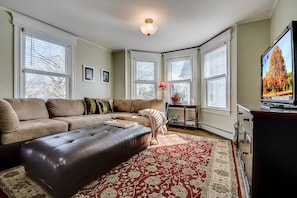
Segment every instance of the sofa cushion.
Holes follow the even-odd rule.
[[[104,121],[110,120],[112,118],[110,114],[94,114],[90,115],[81,115],[75,116],[59,117],[55,117],[52,119],[63,121],[68,123],[68,130],[73,130],[83,128],[85,127],[99,124],[104,123]]]
[[[45,101],[42,99],[33,98],[15,99],[6,99],[8,98],[4,99],[9,102],[15,111],[18,116],[18,118],[20,121],[36,119],[49,118],[49,115],[47,110]]]
[[[96,99],[97,105],[99,109],[99,111],[101,114],[112,113],[113,111],[108,100],[97,99],[97,101]]]
[[[1,138],[2,144],[7,144],[29,140],[61,132],[67,131],[69,125],[65,122],[59,121],[52,119],[37,119],[33,120],[21,121],[19,127],[17,127],[15,131],[10,133],[4,134],[1,135]]]
[[[84,99],[86,104],[87,112],[88,115],[92,114],[96,114],[100,113],[98,103],[97,105],[97,100],[98,99],[94,98],[85,97]]]
[[[70,116],[81,115],[85,114],[85,104],[83,99],[48,99],[46,104],[50,115],[52,117],[57,117]]]
[[[165,104],[163,100],[158,99],[144,100],[140,99],[136,99],[132,101],[131,110],[132,113],[136,113],[140,110],[145,109],[155,109],[159,111],[164,112],[165,108]]]
[[[6,100],[2,99],[0,99],[0,131],[3,133],[8,133],[14,131],[19,125],[19,121],[18,117],[16,113],[10,104]]]
[[[113,108],[114,112],[131,112],[131,110],[132,100],[130,99],[114,99],[113,102],[114,107]]]

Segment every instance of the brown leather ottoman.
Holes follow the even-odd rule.
[[[80,188],[99,176],[111,169],[122,162],[127,160],[133,155],[146,148],[149,144],[152,136],[150,128],[138,125],[127,128],[120,128],[102,124],[96,126],[62,133],[36,139],[23,144],[21,151],[21,159],[28,176],[30,177],[43,187],[54,197],[65,197],[70,196],[77,192]]]

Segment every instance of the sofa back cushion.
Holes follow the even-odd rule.
[[[50,117],[59,117],[70,116],[81,115],[85,114],[85,104],[83,99],[48,99],[46,104],[50,115]]]
[[[132,100],[130,99],[113,99],[113,108],[114,112],[131,112],[131,110]]]
[[[31,120],[36,119],[49,118],[49,116],[46,105],[45,101],[42,99],[34,98],[14,99],[6,99],[8,98],[4,99],[9,102],[12,107],[15,111],[20,121]]]
[[[138,113],[139,110],[146,109],[155,109],[159,111],[164,112],[165,110],[165,104],[163,100],[158,99],[144,100],[140,99],[136,99],[132,101],[131,110],[132,113]]]
[[[18,117],[16,113],[12,107],[6,100],[2,99],[0,99],[0,131],[3,133],[7,133],[15,131],[15,130],[19,125],[19,121]]]

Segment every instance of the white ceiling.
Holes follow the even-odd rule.
[[[236,24],[270,18],[274,8],[278,0],[0,0],[0,7],[16,11],[57,27],[112,51],[125,49],[155,52],[164,52],[193,47],[198,46],[228,28]],[[156,34],[150,37],[143,35],[140,31],[139,26],[144,22],[144,18],[152,18],[159,28]]]

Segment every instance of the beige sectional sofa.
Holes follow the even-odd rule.
[[[0,99],[0,135],[1,139],[0,146],[0,163],[4,160],[13,156],[19,155],[19,149],[21,144],[26,141],[40,137],[77,129],[93,125],[99,124],[111,119],[123,119],[133,121],[146,126],[150,126],[150,120],[146,117],[138,114],[138,110],[149,108],[156,109],[164,113],[165,105],[164,100],[155,99],[151,100],[129,99],[114,99],[110,98],[106,99],[94,98],[85,98],[83,99],[49,99],[45,101],[41,99]],[[107,112],[105,106],[100,105],[103,104],[107,104]]]

